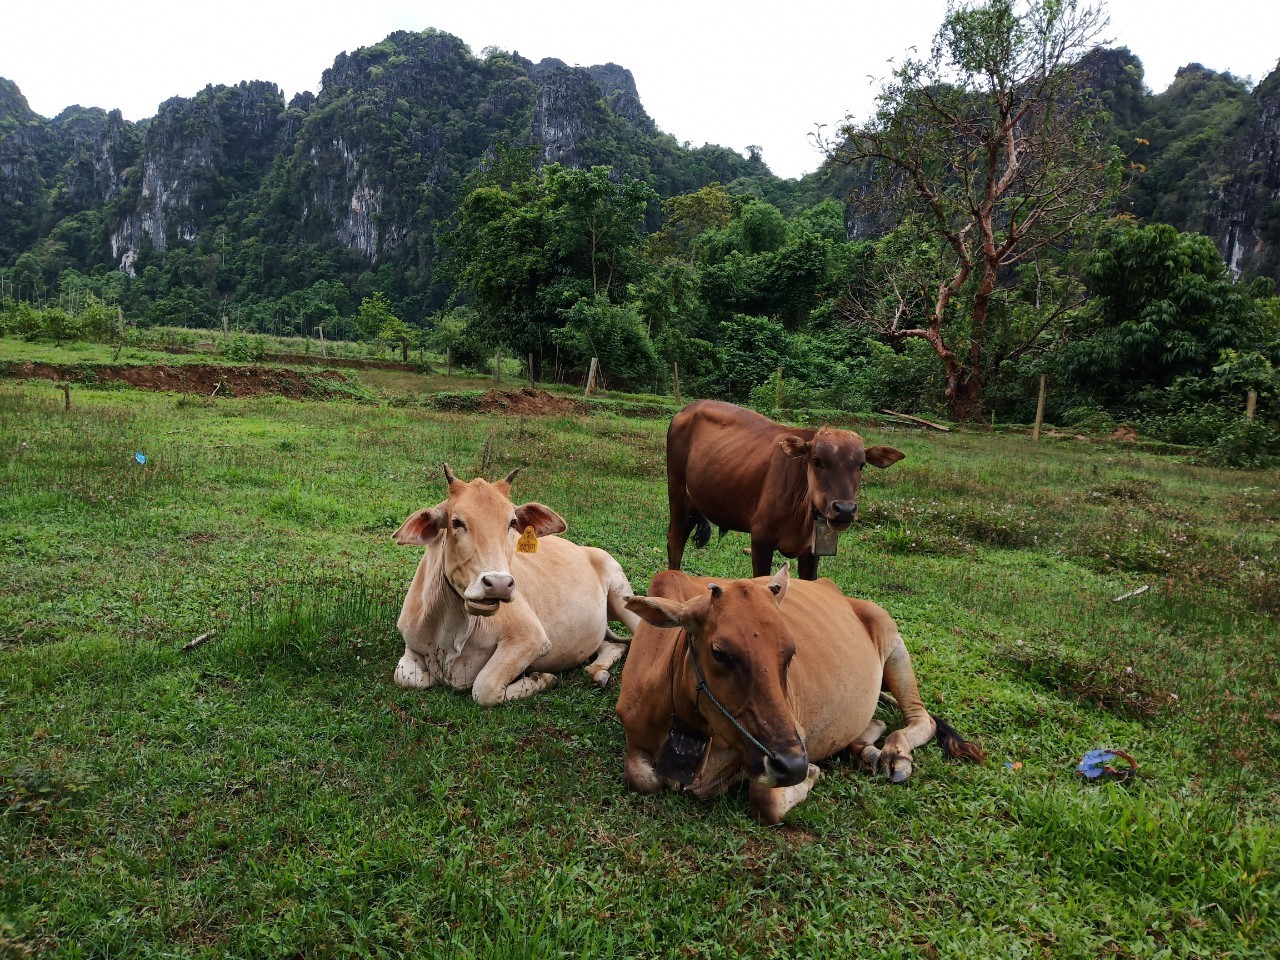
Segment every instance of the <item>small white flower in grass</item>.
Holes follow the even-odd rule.
[[[1023,646],[1024,642],[1023,640],[1019,639],[1016,641],[1016,645],[1020,647],[1021,646]]]
[[[1126,667],[1124,672],[1128,675],[1133,673],[1133,669],[1131,666],[1127,667]]]
[[[1171,700],[1175,702],[1179,700],[1179,696],[1175,693],[1170,693],[1169,695]]]

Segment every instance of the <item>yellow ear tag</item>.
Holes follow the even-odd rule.
[[[538,539],[532,526],[527,526],[524,532],[517,542],[517,552],[524,553],[533,554],[537,552],[538,548]]]

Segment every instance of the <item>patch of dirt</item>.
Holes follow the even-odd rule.
[[[586,403],[566,397],[554,396],[546,391],[527,386],[518,391],[489,390],[481,399],[481,411],[521,415],[544,416],[585,413],[588,408]]]
[[[346,383],[346,378],[337,371],[320,371],[306,374],[284,368],[215,366],[206,364],[137,366],[68,366],[32,361],[22,361],[8,366],[7,375],[20,378],[36,378],[84,383],[119,381],[140,389],[211,395],[217,388],[217,395],[239,397],[272,394],[298,399],[325,395],[324,383]]]
[[[338,367],[361,369],[381,369],[408,372],[415,372],[419,369],[414,363],[370,358],[328,357],[316,354],[303,354],[268,351],[265,358],[269,361],[294,365]],[[199,347],[193,348],[181,346],[169,345],[158,348],[164,352],[179,355],[201,354],[208,355],[216,355],[216,351]]]
[[[1110,436],[1110,439],[1131,442],[1137,442],[1140,438],[1138,432],[1132,426],[1126,425],[1119,425]]]

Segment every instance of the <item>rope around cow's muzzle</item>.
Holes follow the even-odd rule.
[[[687,629],[681,628],[686,638],[689,654],[698,682],[695,688],[699,696],[704,693],[711,702],[742,736],[776,764],[782,767],[783,761],[779,755],[766,746],[745,728],[723,705],[711,691],[699,665],[691,634]],[[695,700],[695,710],[701,713]]]

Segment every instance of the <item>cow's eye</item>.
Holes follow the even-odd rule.
[[[824,467],[824,463],[820,458],[815,458],[813,462],[815,469],[821,469]]]
[[[464,521],[456,517],[451,520],[451,525],[454,530],[461,531],[466,529],[466,525]]]
[[[510,529],[518,529],[518,521],[516,518],[512,518],[510,522]]]
[[[723,651],[713,647],[711,651],[712,657],[714,661],[722,665],[729,665],[732,661],[732,657]]]

